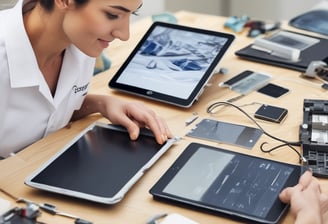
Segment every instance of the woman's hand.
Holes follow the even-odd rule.
[[[168,138],[172,138],[173,136],[163,118],[159,117],[154,111],[150,109],[140,102],[127,102],[117,98],[111,96],[103,95],[88,95],[85,100],[80,110],[74,114],[74,119],[94,113],[98,112],[108,119],[114,124],[118,124],[123,126],[127,129],[132,140],[136,140],[138,137],[140,132],[140,128],[146,127],[150,129],[153,133],[156,139],[159,144],[163,144]]]

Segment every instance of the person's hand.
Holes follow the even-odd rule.
[[[280,193],[279,197],[282,202],[286,203],[290,203],[292,214],[296,217],[295,223],[323,223],[323,216],[328,210],[328,196],[321,192],[320,184],[316,178],[312,176],[312,172],[306,171],[301,177],[298,184],[293,187],[289,187],[285,189]]]
[[[122,125],[127,128],[131,139],[134,140],[138,138],[140,130],[140,128],[145,127],[149,128],[153,132],[157,142],[162,145],[169,138],[173,137],[166,123],[163,118],[159,117],[155,112],[147,107],[143,104],[139,102],[126,102],[119,100],[111,100],[110,104],[107,108],[108,119],[114,124],[118,124]]]
[[[93,113],[100,113],[114,124],[122,125],[127,129],[132,140],[136,140],[138,137],[140,132],[140,128],[146,127],[150,129],[153,133],[156,139],[159,144],[163,144],[168,138],[172,138],[173,136],[163,118],[159,117],[155,112],[148,108],[142,103],[138,102],[127,102],[112,96],[104,95],[100,95],[88,94],[86,97],[80,110],[75,112],[72,120],[75,120]]]

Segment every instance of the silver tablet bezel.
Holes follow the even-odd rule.
[[[114,130],[121,131],[126,131],[122,127],[114,125],[106,124],[99,122],[95,122],[81,132],[53,156],[30,175],[26,178],[24,183],[29,186],[34,188],[64,195],[87,200],[104,204],[113,204],[117,203],[122,200],[125,195],[130,189],[144,174],[178,139],[179,138],[173,138],[168,140],[160,149],[148,162],[143,165],[141,169],[137,170],[135,174],[113,197],[102,197],[90,194],[72,190],[62,188],[39,183],[33,182],[32,180],[45,169],[60,156],[89,131],[93,129],[96,126],[107,128]],[[144,134],[147,135],[147,133]]]

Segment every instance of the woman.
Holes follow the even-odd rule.
[[[121,124],[127,128],[131,139],[137,139],[140,127],[147,127],[152,130],[158,143],[162,144],[172,136],[165,122],[152,111],[139,102],[126,103],[108,95],[95,95],[87,93],[94,68],[95,59],[114,39],[127,40],[129,36],[129,23],[131,14],[135,14],[142,4],[141,0],[19,0],[14,8],[0,11],[0,115],[0,156],[5,157],[20,150],[47,135],[67,125],[71,120],[75,120],[98,112],[115,124]]]

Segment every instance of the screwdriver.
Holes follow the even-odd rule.
[[[64,212],[58,211],[56,207],[56,206],[46,203],[42,203],[44,204],[38,204],[40,208],[44,211],[49,213],[53,215],[57,215],[66,217],[70,218],[75,219],[75,224],[92,224],[92,222],[82,219],[75,215]]]
[[[75,219],[75,224],[92,224],[92,222],[79,218],[78,216],[63,212],[57,210],[56,206],[52,205],[48,203],[37,203],[27,199],[21,197],[17,197],[8,192],[1,188],[0,187],[0,191],[10,197],[18,203],[34,204],[38,206],[44,211],[53,215],[57,215],[62,216],[69,218]]]

